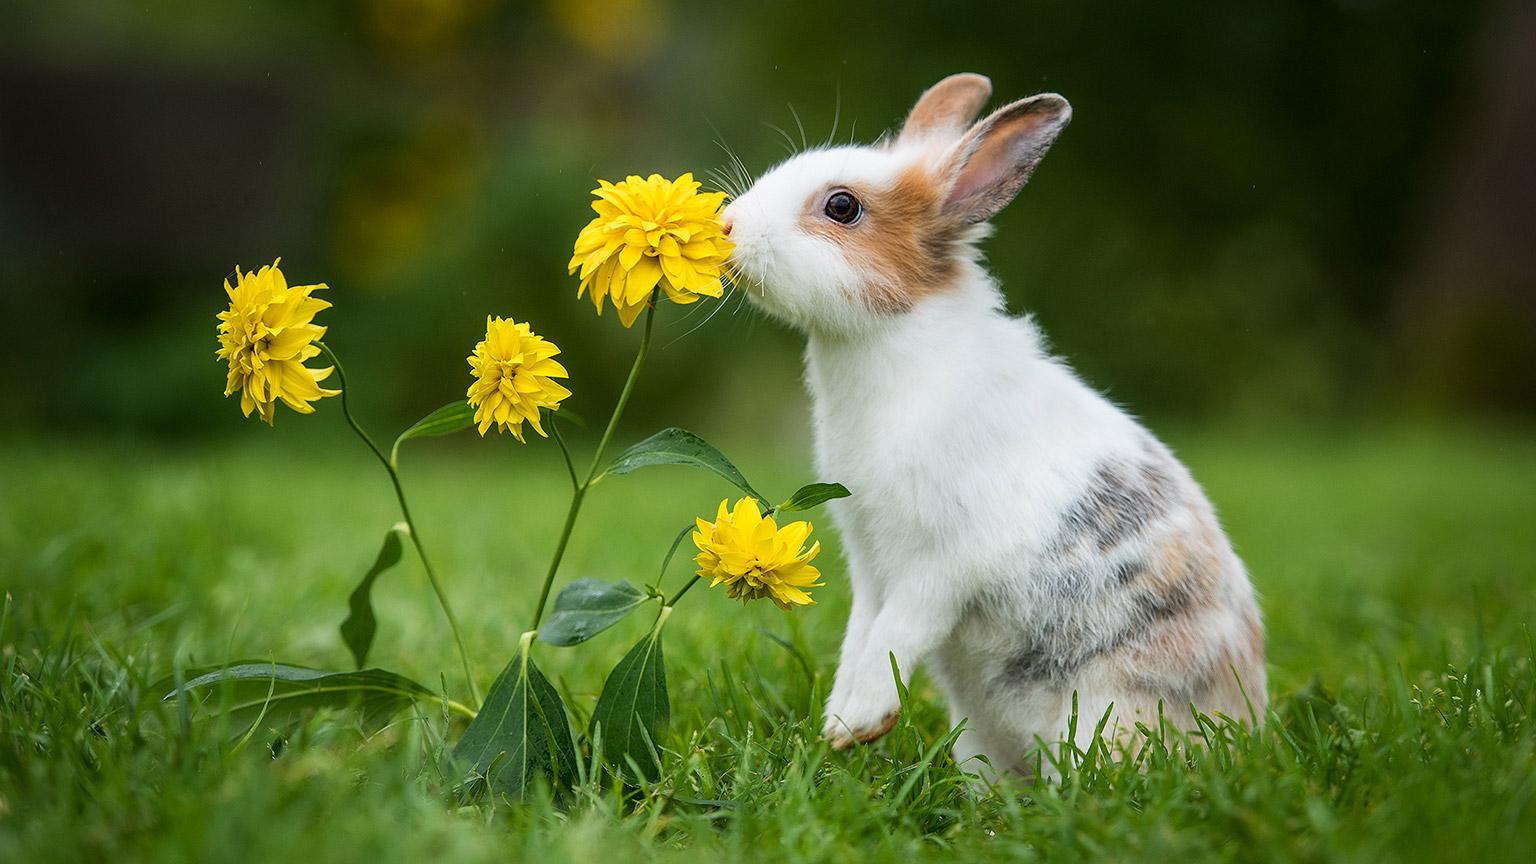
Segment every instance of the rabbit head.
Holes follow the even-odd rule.
[[[1071,117],[1071,106],[1058,94],[1041,94],[1008,104],[979,121],[971,122],[992,92],[987,78],[969,73],[948,76],[923,94],[896,136],[875,145],[830,147],[799,153],[770,170],[724,210],[723,221],[736,247],[729,264],[733,277],[762,309],[806,331],[839,332],[878,326],[887,317],[907,313],[926,297],[955,288],[978,255],[973,245],[988,233],[987,221],[1013,199]]]

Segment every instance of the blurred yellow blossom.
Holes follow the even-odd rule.
[[[520,442],[525,441],[521,426],[526,419],[541,436],[547,436],[540,423],[540,408],[558,410],[559,403],[571,395],[570,391],[552,379],[568,377],[566,368],[551,358],[561,352],[554,344],[533,333],[529,325],[498,317],[488,317],[486,338],[476,345],[468,361],[476,378],[467,392],[469,404],[476,409],[475,418],[480,434],[484,435],[493,424],[501,431],[511,432]]]
[[[701,552],[695,558],[700,578],[711,578],[711,587],[724,583],[731,598],[746,601],[767,597],[782,609],[815,604],[805,589],[821,586],[819,570],[809,563],[819,553],[819,542],[806,551],[803,546],[813,528],[807,521],[793,522],[780,529],[773,519],[762,515],[754,498],[742,498],[731,511],[726,500],[720,503],[714,523],[699,519],[692,539]]]
[[[701,296],[718,297],[722,294],[721,269],[734,246],[726,237],[718,217],[725,193],[701,193],[691,174],[685,174],[673,182],[655,174],[645,179],[632,175],[616,185],[601,180],[592,206],[597,215],[579,234],[568,270],[580,274],[579,296],[586,291],[601,315],[604,298],[610,298],[625,327],[630,327],[659,285],[674,303],[693,303]]]
[[[275,402],[280,400],[298,413],[313,413],[312,402],[341,392],[319,388],[318,383],[330,376],[333,368],[311,369],[302,364],[321,353],[315,343],[327,330],[312,323],[314,315],[332,304],[310,295],[313,291],[325,289],[327,285],[289,286],[278,265],[280,259],[254,273],[235,271],[236,286],[224,280],[224,288],[230,299],[230,309],[218,314],[219,359],[229,363],[225,396],[240,393],[242,412],[248,417],[254,409],[269,426],[274,423]]]

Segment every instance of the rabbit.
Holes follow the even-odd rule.
[[[1181,728],[1196,731],[1190,708],[1257,724],[1267,705],[1263,631],[1252,585],[1201,488],[1166,446],[1049,352],[1033,318],[1008,316],[998,283],[980,265],[977,244],[992,233],[988,221],[1016,196],[1072,115],[1062,96],[1047,92],[1005,105],[973,124],[992,91],[988,78],[965,72],[944,79],[922,94],[897,134],[870,146],[833,146],[801,152],[766,172],[721,212],[722,226],[735,246],[727,270],[757,306],[806,334],[804,382],[811,398],[816,470],[854,493],[830,506],[842,540],[853,601],[822,734],[837,750],[876,740],[893,728],[900,709],[897,681],[926,663],[959,727],[953,756],[965,769],[1032,777],[1042,763],[1037,746],[1067,739],[1076,707],[1075,745],[1087,747],[1102,716],[1110,715],[1106,734],[1130,738],[1138,721],[1156,727],[1160,712]]]

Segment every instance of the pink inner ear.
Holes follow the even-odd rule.
[[[945,202],[946,206],[971,198],[998,185],[1005,173],[1011,171],[1014,160],[1008,157],[1009,148],[995,145],[995,138],[984,141],[962,170]]]
[[[1018,173],[1027,173],[1034,165],[1029,159],[1031,135],[1051,115],[1043,113],[1027,113],[1018,116],[1003,118],[986,131],[977,148],[961,170],[945,202],[945,207],[982,195],[1003,191],[1014,182]],[[1017,185],[1010,191],[1017,192]]]

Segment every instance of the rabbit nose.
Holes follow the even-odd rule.
[[[721,226],[723,234],[728,238],[731,234],[735,220],[728,215],[723,215],[721,221]]]

